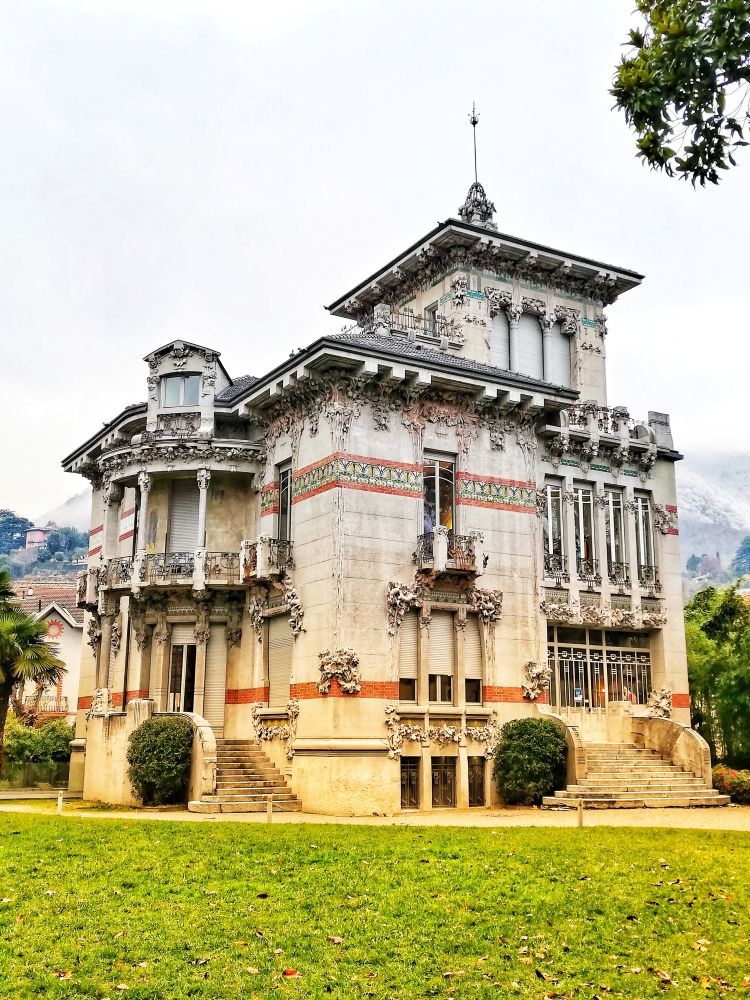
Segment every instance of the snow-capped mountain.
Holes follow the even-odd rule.
[[[683,563],[694,553],[698,556],[720,554],[722,566],[727,569],[742,539],[750,533],[750,454],[725,454],[712,456],[694,455],[677,465],[677,483],[680,532]]]

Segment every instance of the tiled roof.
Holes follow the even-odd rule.
[[[250,375],[246,375],[233,380],[232,384],[228,386],[215,396],[215,400],[221,402],[230,402],[241,394],[241,393],[259,380],[255,377]]]
[[[434,363],[441,366],[485,376],[500,381],[508,381],[515,384],[536,388],[552,385],[551,384],[464,357],[411,342],[404,338],[356,332],[338,334],[331,338],[377,352],[380,351],[422,361],[426,364]],[[564,394],[570,394],[572,390],[562,388]]]
[[[83,610],[76,607],[77,591],[75,583],[65,584],[61,582],[53,583],[38,582],[33,580],[20,580],[13,583],[20,604],[23,610],[29,614],[35,614],[49,606],[53,602],[68,612],[77,623],[82,624],[84,617]]]

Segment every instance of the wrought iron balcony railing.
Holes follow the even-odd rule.
[[[611,586],[617,588],[621,593],[630,588],[631,585],[629,564],[624,562],[608,562],[608,575]]]
[[[460,573],[465,572],[479,575],[483,573],[486,561],[483,549],[483,538],[481,533],[473,532],[467,535],[461,535],[439,528],[423,534],[418,537],[413,559],[419,569],[438,573],[449,572]]]
[[[239,570],[241,574],[241,579],[246,582],[282,575],[294,567],[293,550],[293,542],[287,540],[273,539],[266,537],[262,537],[257,541],[245,541],[241,543]]]
[[[458,535],[451,532],[448,537],[447,558],[447,567],[458,570],[472,571],[476,568],[475,539],[470,535]]]
[[[579,581],[586,584],[588,589],[592,590],[596,587],[601,586],[601,574],[599,573],[598,560],[594,559],[585,559],[579,557],[577,561],[577,573]]]
[[[67,696],[60,696],[56,695],[43,695],[37,704],[36,695],[29,695],[24,697],[24,706],[28,708],[33,709],[41,714],[68,714],[69,710],[69,702]]]
[[[652,592],[661,592],[661,584],[656,566],[651,564],[638,564],[638,578],[641,587]]]
[[[151,584],[177,583],[192,583],[195,564],[195,552],[173,552],[171,553],[148,554],[141,565],[141,571],[142,579]]]
[[[240,566],[240,554],[238,550],[234,552],[206,552],[204,560],[204,574],[206,583],[215,584],[230,584],[239,582]]]
[[[133,570],[133,557],[116,557],[109,560],[106,567],[106,583],[109,588],[117,589],[122,588],[130,588]]]
[[[384,329],[414,337],[426,338],[437,341],[445,337],[450,343],[459,344],[465,342],[461,326],[453,320],[448,320],[442,315],[423,315],[407,309],[401,311],[393,309],[387,310],[362,318],[358,325],[367,332],[374,333]]]
[[[270,539],[269,564],[271,569],[283,573],[294,567],[293,552],[293,542],[286,540]]]
[[[548,578],[554,579],[558,587],[569,582],[569,576],[566,556],[556,553],[544,552],[544,575]]]

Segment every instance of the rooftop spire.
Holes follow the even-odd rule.
[[[475,180],[469,189],[465,202],[458,210],[463,221],[496,231],[497,227],[493,220],[496,206],[487,198],[483,185],[478,182],[477,163],[476,128],[480,116],[473,101],[472,111],[468,117],[473,131],[473,143]]]

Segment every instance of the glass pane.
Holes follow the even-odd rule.
[[[438,699],[438,675],[431,674],[429,675],[428,694],[430,702],[436,702]]]
[[[291,469],[283,469],[279,475],[279,513],[278,534],[279,540],[289,541],[291,533]]]
[[[198,405],[201,379],[200,375],[185,375],[184,380],[183,405],[188,406]]]
[[[405,679],[403,678],[399,680],[399,700],[407,702],[416,702],[416,679]]]
[[[435,463],[424,464],[423,470],[424,484],[424,533],[432,532],[437,523],[436,489],[435,468]]]
[[[448,675],[440,675],[440,701],[446,703],[451,703],[453,698],[452,693],[452,677]]]
[[[585,629],[580,629],[564,628],[558,626],[558,642],[585,644],[587,634]]]
[[[183,656],[184,645],[176,645],[172,647],[171,655],[170,676],[168,707],[169,711],[181,711],[181,688]]]
[[[195,673],[196,659],[196,646],[192,645],[187,645],[186,650],[185,678],[184,693],[184,706],[181,711],[188,712],[192,712],[194,707]]]
[[[439,466],[439,488],[440,524],[449,530],[453,530],[454,522],[453,516],[454,506],[454,467],[452,462],[440,461]]]
[[[167,376],[163,379],[164,391],[164,406],[180,406],[180,398],[181,376]]]
[[[481,681],[478,679],[465,679],[465,699],[467,703],[477,704],[481,703]]]
[[[563,551],[562,539],[563,523],[561,487],[557,486],[547,485],[547,512],[544,521],[544,546],[547,553],[561,556]]]

